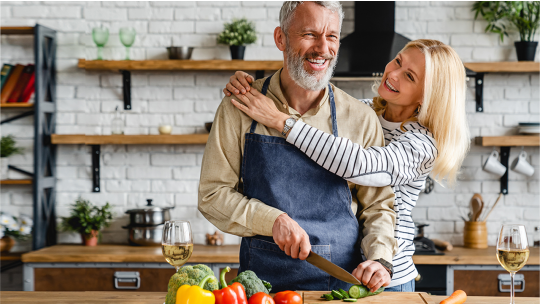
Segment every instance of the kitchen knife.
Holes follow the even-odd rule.
[[[326,259],[311,251],[306,261],[318,268],[324,271],[330,275],[342,281],[353,284],[358,285],[363,285],[358,279],[348,272],[340,267],[334,264]]]

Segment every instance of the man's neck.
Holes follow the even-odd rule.
[[[302,115],[311,109],[317,107],[317,106],[325,94],[325,90],[313,91],[304,89],[297,84],[290,76],[288,72],[286,67],[284,67],[280,75],[280,83],[282,92],[290,107],[294,109]]]

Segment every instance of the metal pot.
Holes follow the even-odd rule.
[[[130,214],[130,226],[153,226],[162,224],[170,220],[170,209],[175,207],[163,207],[165,208],[154,206],[152,204],[152,199],[147,199],[147,204],[144,208],[128,210],[125,214]]]
[[[164,226],[163,224],[155,226],[125,226],[122,228],[128,229],[129,241],[130,245],[149,246],[159,246],[161,245]]]

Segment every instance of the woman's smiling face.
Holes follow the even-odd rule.
[[[418,107],[422,100],[425,74],[425,57],[423,53],[416,48],[409,48],[398,54],[391,62],[386,65],[382,81],[378,89],[379,95],[391,105],[406,107]]]

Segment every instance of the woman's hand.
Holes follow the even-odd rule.
[[[285,122],[290,116],[278,110],[273,100],[265,96],[252,87],[251,90],[243,95],[236,95],[238,100],[231,99],[232,104],[258,122],[270,128],[275,129],[280,132],[283,130]],[[244,103],[243,104],[238,101],[239,100]]]
[[[229,83],[227,83],[226,88],[222,90],[226,96],[231,96],[231,93],[235,95],[248,93],[251,89],[250,85],[254,80],[252,76],[242,71],[237,71],[234,75],[230,77]]]

